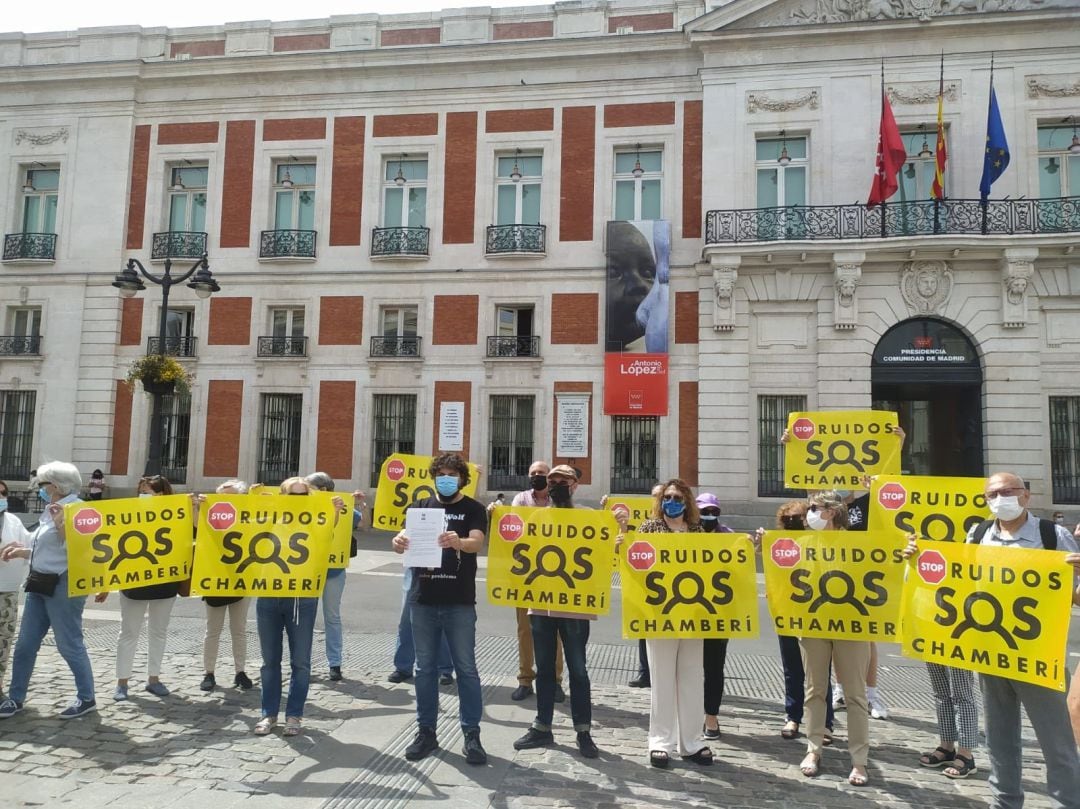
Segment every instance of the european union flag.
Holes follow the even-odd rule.
[[[1007,141],[995,91],[991,82],[983,172],[980,184],[981,200],[986,201],[990,193],[992,184],[999,178],[1009,165],[1010,157]]]

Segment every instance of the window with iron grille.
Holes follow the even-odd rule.
[[[763,395],[758,397],[758,497],[800,497],[802,492],[786,488],[784,482],[784,449],[780,442],[780,438],[786,426],[789,413],[805,411],[807,407],[807,396]]]
[[[1080,503],[1080,396],[1050,396],[1049,401],[1050,427],[1051,469],[1053,497],[1053,503],[1074,504]]]
[[[287,478],[298,475],[299,464],[303,398],[301,394],[261,394],[261,409],[258,470],[258,482],[275,486]]]
[[[658,417],[632,416],[612,416],[612,473],[610,490],[614,493],[649,493],[657,480],[657,438],[659,421]]]
[[[528,470],[533,458],[534,396],[490,396],[490,449],[488,471],[488,487],[493,490],[504,489],[525,490],[528,480]]]
[[[378,486],[381,467],[388,456],[397,453],[413,454],[415,450],[416,408],[416,396],[412,394],[374,394],[373,399],[372,456],[371,487]]]
[[[190,396],[186,394],[163,395],[161,410],[161,425],[162,447],[161,474],[172,483],[186,483],[190,424]]]
[[[10,480],[26,481],[31,469],[31,464],[36,398],[36,391],[0,391],[0,477]]]

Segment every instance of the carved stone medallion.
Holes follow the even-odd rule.
[[[938,260],[908,262],[904,267],[900,282],[901,293],[912,312],[916,314],[933,314],[940,313],[950,296],[953,284],[952,274],[946,262]]]

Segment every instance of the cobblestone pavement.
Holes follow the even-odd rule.
[[[174,691],[163,700],[142,691],[143,649],[138,657],[129,702],[116,704],[110,698],[117,622],[87,621],[87,637],[97,676],[100,712],[66,723],[53,716],[71,695],[71,674],[50,645],[42,650],[25,711],[0,725],[0,806],[157,807],[324,807],[342,809],[439,806],[462,807],[637,809],[646,807],[815,808],[932,806],[965,809],[987,806],[986,772],[959,783],[917,766],[917,753],[935,747],[933,712],[921,663],[889,667],[881,677],[893,711],[889,721],[872,722],[871,786],[850,788],[841,712],[836,746],[827,752],[820,777],[806,780],[797,770],[804,744],[780,739],[782,681],[777,659],[741,653],[735,643],[728,659],[728,692],[721,715],[722,741],[713,745],[717,764],[707,769],[675,761],[670,771],[658,771],[647,764],[648,691],[626,687],[637,650],[629,645],[590,645],[596,739],[602,757],[588,762],[577,754],[566,703],[556,712],[556,747],[517,752],[511,746],[531,720],[534,702],[511,703],[517,650],[512,638],[485,636],[477,644],[485,695],[484,742],[492,759],[486,768],[471,768],[463,762],[453,687],[443,688],[441,754],[413,764],[401,757],[414,729],[412,686],[385,682],[393,639],[390,634],[347,635],[346,681],[329,683],[319,641],[304,734],[294,739],[251,735],[258,713],[258,692],[219,687],[208,695],[199,690],[202,621],[174,617],[162,678]],[[1027,727],[1026,783],[1031,809],[1047,808],[1041,755]],[[221,666],[218,680],[231,683],[231,669]],[[227,632],[220,659],[229,660]],[[257,653],[248,673],[257,675]],[[248,649],[259,648],[252,633]]]

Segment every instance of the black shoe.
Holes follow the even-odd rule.
[[[213,690],[216,684],[214,673],[206,673],[200,684],[200,690],[207,692]]]
[[[589,731],[577,732],[577,742],[579,750],[584,758],[597,758],[599,755],[599,751]]]
[[[560,684],[556,684],[554,688],[554,701],[557,703],[564,703],[566,700],[566,694],[564,690]]]
[[[449,674],[442,674],[439,678],[439,685],[443,686],[454,685],[454,679],[453,675]]]
[[[706,726],[708,725],[703,725],[703,738],[707,740],[717,740],[721,738],[721,732],[719,728],[711,729]]]
[[[529,685],[521,684],[515,688],[511,695],[511,699],[514,701],[522,701],[534,693],[533,688]]]
[[[253,687],[253,683],[246,673],[241,671],[236,673],[234,680],[234,686],[238,687],[243,690],[249,690]]]
[[[465,739],[463,749],[467,763],[474,765],[483,765],[487,763],[487,755],[480,741],[480,730],[470,730],[465,732]]]
[[[329,666],[329,681],[341,681],[343,678],[342,672],[340,666]]]
[[[552,732],[539,730],[531,726],[527,732],[513,743],[513,747],[517,750],[532,749],[554,744],[554,738]]]
[[[413,675],[409,673],[399,670],[394,670],[387,678],[390,683],[401,683],[412,679]]]
[[[410,761],[415,761],[425,758],[439,748],[439,746],[434,728],[420,727],[417,732],[412,743],[405,749],[405,758]]]
[[[650,675],[641,673],[636,678],[629,681],[628,686],[636,688],[647,688],[651,687],[651,682]]]

